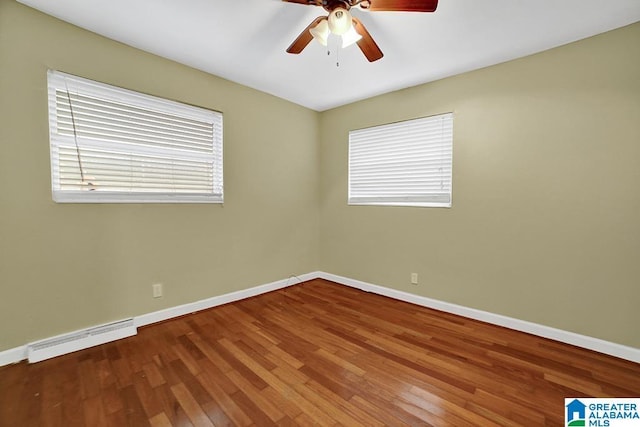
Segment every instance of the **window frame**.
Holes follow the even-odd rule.
[[[224,200],[223,175],[223,117],[222,113],[90,80],[55,70],[47,70],[49,132],[52,196],[55,203],[209,203],[222,204]],[[118,141],[113,137],[100,138],[85,136],[76,131],[76,121],[73,117],[74,96],[93,96],[101,102],[116,103],[148,113],[166,115],[170,120],[175,117],[186,120],[201,122],[211,127],[211,146],[207,144],[201,151],[179,145],[175,140],[163,143],[137,144],[130,141]],[[126,185],[143,191],[115,191],[111,190],[97,191],[86,190],[77,184],[69,185],[81,189],[63,189],[60,151],[74,148],[80,160],[71,169],[83,172],[81,151],[103,153],[113,161],[114,157],[129,156],[131,167],[130,175],[108,175],[131,179]],[[171,169],[166,165],[182,162],[188,174],[193,172],[199,165],[208,165],[204,171],[199,171],[198,184],[206,190],[189,192],[167,182],[174,178],[168,178]],[[162,174],[158,181],[167,186],[158,191],[145,188],[145,179],[134,179],[140,164],[147,165],[155,160],[160,160],[156,169]],[[56,101],[56,91],[69,97],[73,134],[62,132],[58,116],[61,112]],[[160,138],[170,140],[170,135],[160,133]],[[130,128],[137,132],[142,128]],[[83,178],[81,185],[86,185]]]
[[[348,205],[422,207],[439,207],[450,208],[452,203],[453,159],[453,112],[439,114],[368,127],[349,131],[347,201]],[[437,179],[430,179],[424,171],[412,173],[406,171],[408,167],[417,170],[416,162],[419,157],[425,161],[418,165],[422,169],[429,170],[433,176],[436,167],[426,168],[424,162],[441,162],[440,185],[444,187],[443,191],[434,190],[433,186]],[[420,187],[415,182],[432,181]],[[412,133],[421,130],[426,133],[416,136]],[[426,152],[430,150],[442,150],[431,155]],[[393,145],[401,143],[405,144],[404,149]],[[375,194],[370,190],[378,183]],[[400,193],[397,189],[402,186],[401,180],[405,183]],[[408,184],[411,179],[415,179],[414,183]],[[392,157],[397,162],[389,162]],[[425,144],[421,143],[423,137]]]

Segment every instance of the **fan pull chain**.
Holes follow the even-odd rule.
[[[339,67],[339,51],[340,49],[339,42],[340,41],[336,42],[335,53],[336,51],[336,67]],[[331,51],[328,45],[327,46],[327,56],[330,56],[331,52]]]

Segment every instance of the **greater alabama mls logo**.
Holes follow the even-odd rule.
[[[640,398],[565,398],[565,427],[583,426],[588,427],[629,427],[633,426],[640,427]]]

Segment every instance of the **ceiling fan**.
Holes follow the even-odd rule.
[[[288,2],[322,7],[330,14],[326,16],[320,16],[310,23],[288,48],[287,53],[298,54],[314,39],[326,47],[329,34],[334,34],[342,37],[342,48],[356,43],[370,63],[376,61],[383,57],[383,53],[359,19],[353,17],[349,11],[353,7],[358,5],[363,9],[371,11],[425,12],[435,12],[439,0],[282,0]]]

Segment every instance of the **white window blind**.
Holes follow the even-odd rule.
[[[57,202],[139,203],[144,202],[169,203],[177,202],[194,203],[223,203],[223,167],[222,114],[208,110],[131,91],[50,70],[48,74],[50,143],[53,199]]]
[[[389,205],[447,207],[451,207],[453,116],[452,112],[439,115],[378,126],[349,132],[349,168],[348,203],[354,205]]]

